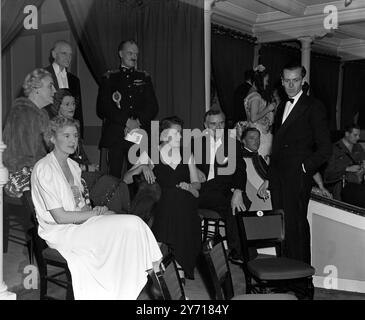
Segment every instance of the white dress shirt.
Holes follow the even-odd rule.
[[[208,176],[207,181],[214,179],[215,175],[214,169],[215,159],[216,154],[217,150],[220,146],[222,143],[222,141],[220,137],[218,140],[215,140],[211,135],[210,137],[210,160],[209,164],[210,164]]]
[[[68,89],[69,87],[68,83],[67,72],[65,68],[61,72],[59,65],[55,63],[52,64],[57,79],[59,88],[61,89],[65,88]]]
[[[284,111],[282,119],[282,124],[283,124],[285,120],[286,120],[290,113],[293,109],[295,105],[303,92],[302,89],[298,94],[291,98],[294,99],[293,103],[292,103],[289,101],[287,101]]]

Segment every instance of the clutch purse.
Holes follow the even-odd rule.
[[[9,181],[5,184],[4,189],[7,195],[11,197],[18,198],[22,197],[24,191],[29,190],[30,190],[30,180],[32,169],[33,168],[25,167],[15,172],[9,174]]]

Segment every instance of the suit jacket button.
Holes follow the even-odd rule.
[[[284,146],[285,148],[289,147],[286,143]]]

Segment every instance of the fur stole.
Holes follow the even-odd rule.
[[[3,139],[7,147],[4,152],[3,156],[4,163],[10,172],[14,172],[19,170],[26,166],[32,168],[38,160],[44,157],[47,153],[47,148],[43,136],[49,124],[49,118],[47,112],[43,109],[39,109],[32,101],[24,97],[15,99],[9,113],[6,122],[3,134]]]

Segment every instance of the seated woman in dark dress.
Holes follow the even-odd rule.
[[[167,245],[174,255],[177,261],[181,266],[187,278],[194,279],[194,269],[197,257],[200,251],[200,219],[197,212],[200,185],[194,160],[192,155],[187,159],[182,158],[183,153],[181,141],[182,121],[176,117],[164,118],[160,123],[160,129],[161,133],[160,138],[162,142],[159,147],[159,160],[155,163],[149,158],[146,153],[142,154],[138,162],[125,174],[124,181],[128,183],[132,183],[134,175],[143,173],[146,180],[150,183],[157,181],[161,188],[162,193],[159,201],[155,209],[152,230],[157,240]]]

